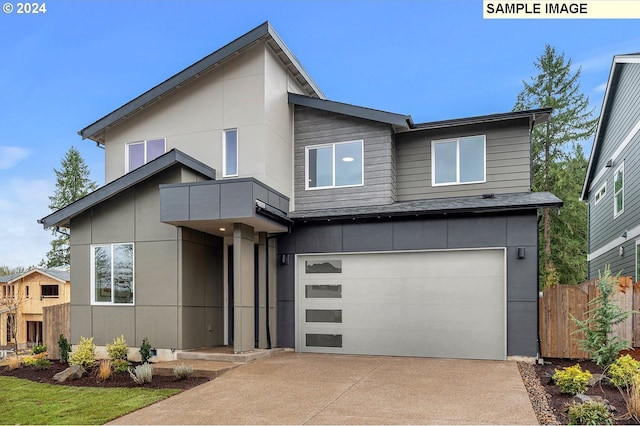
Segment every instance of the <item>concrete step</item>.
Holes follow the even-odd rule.
[[[173,368],[184,364],[190,366],[193,370],[193,376],[206,377],[210,379],[214,379],[231,370],[241,364],[238,364],[227,362],[222,362],[193,359],[181,360],[153,363],[153,373],[158,375],[167,376],[174,376]]]
[[[183,360],[199,360],[225,362],[236,363],[246,363],[254,360],[271,356],[273,353],[283,351],[283,348],[263,349],[255,349],[251,351],[240,353],[233,353],[233,347],[224,346],[226,347],[206,348],[183,351],[178,353],[177,356],[178,361]]]

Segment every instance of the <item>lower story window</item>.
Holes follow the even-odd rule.
[[[96,245],[92,246],[92,303],[97,304],[134,304],[134,247],[133,243],[120,243],[116,244]]]

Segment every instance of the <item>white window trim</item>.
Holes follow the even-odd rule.
[[[624,196],[624,192],[626,181],[624,171],[624,161],[617,169],[616,169],[614,173],[613,184],[613,192],[614,214],[614,218],[616,218],[623,213],[625,208]],[[616,180],[617,176],[620,171],[622,171],[622,188],[617,193],[615,189],[616,185]],[[617,212],[617,196],[620,191],[622,195],[623,205],[621,210]]]
[[[636,250],[635,257],[636,255],[635,262],[636,282],[640,281],[640,275],[639,271],[640,267],[640,261],[638,256],[640,255],[640,239],[639,239],[635,241],[635,246]]]
[[[434,187],[458,185],[462,185],[482,183],[486,183],[486,135],[471,135],[473,136],[469,136],[431,141],[431,185]],[[478,181],[466,182],[460,182],[460,157],[459,142],[463,139],[479,137],[480,136],[483,138],[483,179]],[[452,142],[456,142],[456,182],[435,183],[435,145],[442,143],[449,143]]]
[[[151,140],[163,140],[164,149],[163,150],[165,154],[167,151],[166,138],[162,137],[155,138],[151,138],[139,141],[129,142],[125,144],[125,173],[129,173],[131,171],[129,167],[129,145],[143,144],[144,150],[144,161],[143,165],[148,163],[147,156],[147,142]]]
[[[595,204],[596,206],[606,195],[606,181],[604,184],[599,187],[594,196]],[[598,199],[598,195],[604,188],[604,193]]]
[[[364,186],[364,142],[363,138],[358,140],[344,141],[326,144],[312,145],[305,147],[305,190],[316,190],[337,188],[360,187]],[[355,143],[360,142],[361,154],[361,183],[359,184],[336,186],[335,181],[336,178],[335,173],[335,165],[336,161],[335,154],[335,146],[350,143]],[[315,149],[324,148],[327,147],[332,147],[332,185],[319,187],[309,187],[309,149]]]
[[[124,242],[120,243],[93,244],[89,246],[91,251],[90,256],[91,289],[90,293],[91,301],[90,305],[111,306],[134,306],[136,294],[135,287],[135,244],[132,242]],[[133,249],[133,268],[132,289],[133,295],[131,303],[99,302],[95,300],[95,247],[109,247],[111,251],[111,268],[113,272],[113,249],[115,245],[120,245],[123,244],[131,244]],[[113,297],[113,274],[111,283],[112,291],[112,299]]]
[[[231,128],[223,130],[222,141],[222,147],[223,177],[237,177],[239,170],[239,133],[237,128]],[[226,141],[227,133],[231,131],[236,131],[236,174],[228,174],[226,168],[227,170],[227,164]]]

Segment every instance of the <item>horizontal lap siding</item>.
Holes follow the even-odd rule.
[[[389,204],[395,201],[395,166],[392,130],[389,125],[329,112],[296,106],[295,111],[294,142],[294,174],[295,210],[306,210],[360,206]],[[351,141],[364,140],[364,186],[325,189],[305,190],[305,148],[309,146]]]
[[[510,193],[530,191],[530,142],[527,121],[521,121],[517,127],[512,125],[511,127],[492,125],[461,127],[447,130],[416,132],[396,136],[397,197],[398,201],[437,198],[480,195],[486,193]],[[431,187],[431,141],[436,140],[486,134],[486,182],[478,184],[452,185]]]

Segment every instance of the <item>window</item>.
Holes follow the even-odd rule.
[[[41,296],[44,298],[57,298],[59,295],[59,289],[58,285],[42,285],[41,288]]]
[[[165,153],[165,138],[161,139],[157,139],[135,142],[127,144],[126,153],[127,172],[131,171],[149,162]]]
[[[237,129],[232,129],[223,131],[223,177],[238,176],[238,138]]]
[[[363,140],[358,141],[343,142],[326,145],[306,147],[306,182],[305,189],[316,189],[355,186],[359,186],[363,185]]]
[[[614,217],[620,215],[624,210],[624,163],[616,171],[614,177]]]
[[[595,196],[595,204],[597,204],[606,194],[606,184],[605,182],[596,193]]]
[[[636,243],[636,282],[640,281],[640,240],[637,240]]]
[[[92,301],[93,304],[133,304],[134,300],[134,247],[133,243],[126,243],[124,244],[115,244],[99,245],[93,246],[91,255]]]
[[[453,139],[432,141],[432,186],[445,185],[479,183],[485,182],[485,166],[486,162],[485,153],[486,140],[484,135]]]
[[[29,286],[25,286],[26,292],[26,298],[29,298]]]

